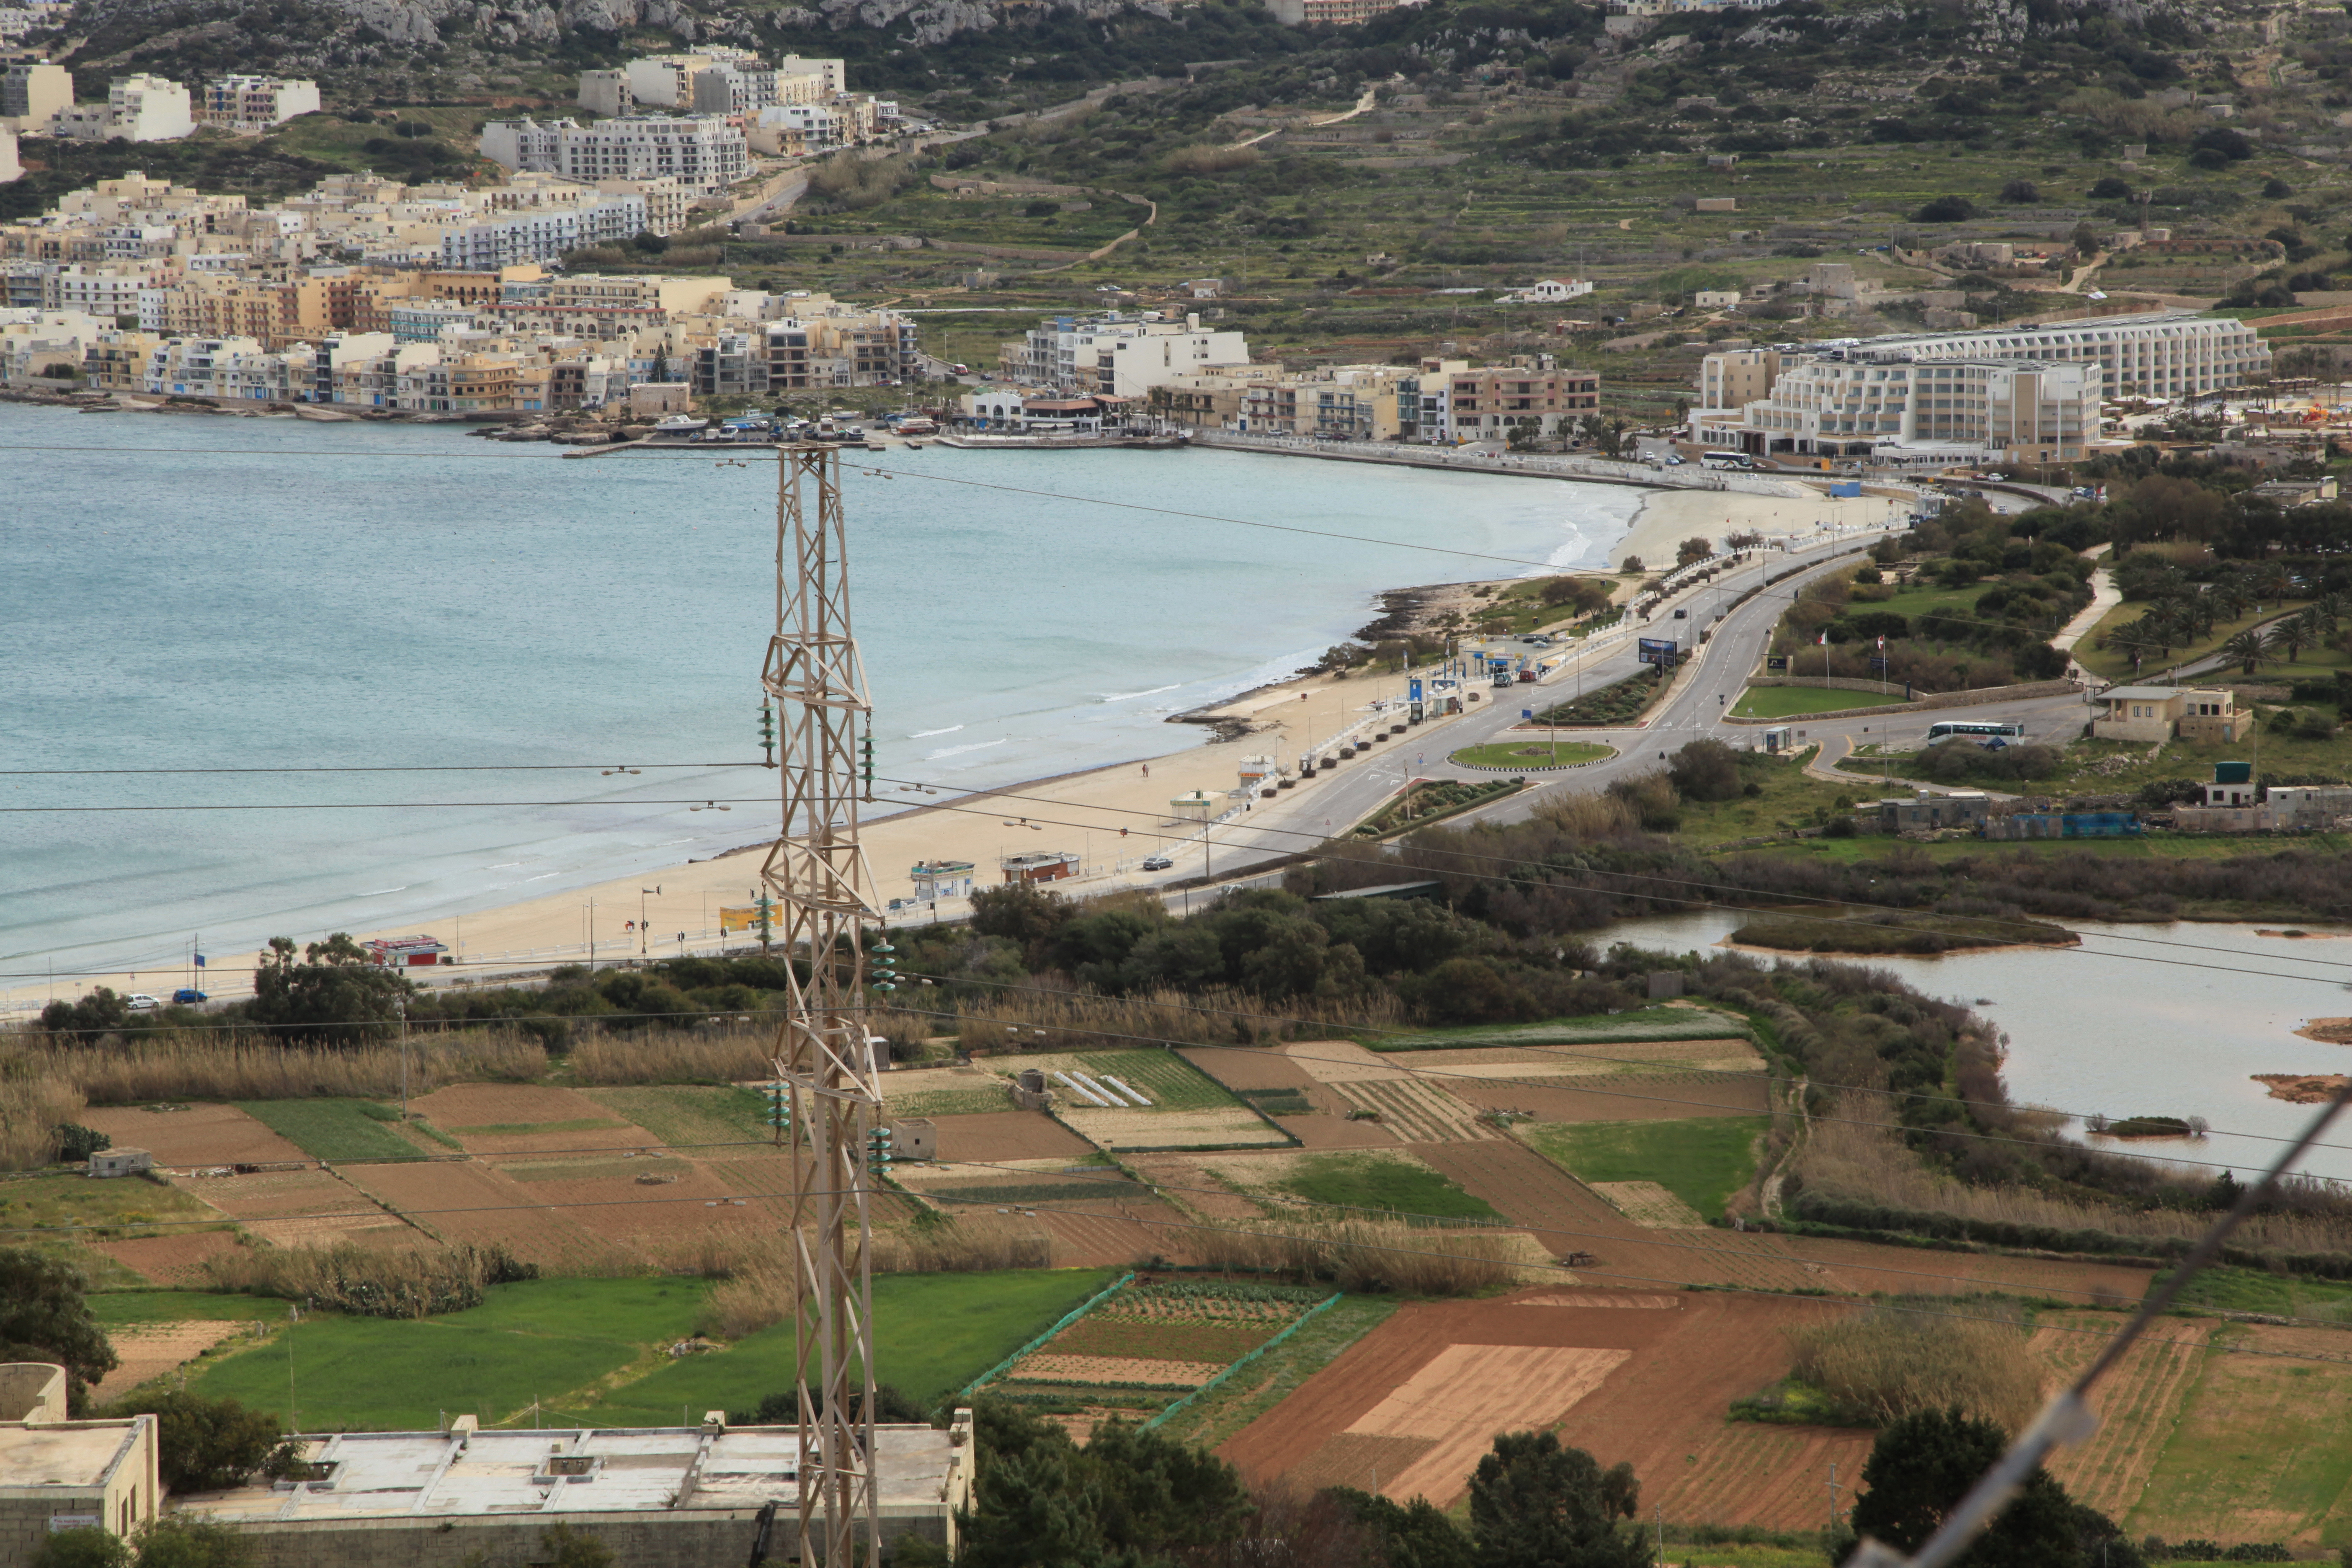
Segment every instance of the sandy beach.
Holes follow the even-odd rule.
[[[1198,789],[1220,795],[1236,786],[1241,758],[1270,753],[1285,763],[1386,703],[1402,701],[1404,676],[1307,677],[1259,689],[1201,715],[1244,721],[1251,732],[1219,742],[1200,723],[1170,724],[1162,755],[973,795],[944,787],[927,794],[901,777],[879,782],[863,829],[877,903],[913,896],[909,868],[919,860],[972,861],[979,886],[1000,881],[999,856],[1064,851],[1082,856],[1087,876],[1066,889],[1076,896],[1118,886],[1122,869],[1198,830],[1172,815],[1171,798]],[[386,930],[352,932],[362,940],[430,932],[476,971],[580,962],[593,939],[598,961],[717,950],[720,909],[754,900],[765,849],[779,819],[773,806],[733,805],[734,842],[756,847],[491,908],[457,909]],[[1677,490],[1651,492],[1609,559],[1637,555],[1653,570],[1671,563],[1680,540],[1749,530],[1775,539],[1876,521],[1898,504],[1874,496],[1840,501]],[[179,969],[60,979],[53,994],[69,998],[100,984],[165,996],[186,978]],[[213,954],[206,988],[218,998],[248,994],[253,952]],[[1397,742],[1392,758],[1442,751],[1442,726],[1431,725]],[[37,1004],[52,991],[43,982],[16,983],[1,997]],[[325,931],[294,931],[297,941],[318,940]]]

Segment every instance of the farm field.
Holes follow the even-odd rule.
[[[1769,1123],[1763,1118],[1705,1118],[1697,1119],[1585,1125],[1538,1122],[1522,1124],[1513,1130],[1524,1142],[1583,1180],[1593,1183],[1654,1182],[1663,1186],[1705,1218],[1720,1216],[1728,1199],[1753,1179],[1756,1146]]]
[[[425,1149],[404,1136],[395,1127],[399,1113],[396,1108],[371,1100],[346,1099],[239,1101],[236,1107],[298,1147],[305,1156],[332,1163],[421,1160],[428,1157]]]
[[[1634,1041],[1748,1037],[1748,1021],[1735,1014],[1694,1005],[1653,1007],[1612,1015],[1577,1016],[1525,1025],[1458,1026],[1408,1034],[1367,1035],[1361,1044],[1381,1052],[1452,1048],[1478,1046],[1521,1046],[1596,1044]]]
[[[1216,1110],[1234,1108],[1242,1103],[1222,1085],[1172,1051],[1138,1049],[1063,1053],[1029,1053],[989,1058],[992,1072],[1005,1079],[1031,1068],[1044,1073],[1055,1092],[1056,1107],[1076,1110],[1098,1109],[1055,1075],[1073,1072],[1097,1083],[1111,1078],[1139,1091],[1150,1102],[1149,1110],[1162,1113]]]
[[[1276,1189],[1310,1203],[1447,1218],[1501,1220],[1499,1213],[1484,1199],[1473,1195],[1427,1164],[1402,1152],[1370,1152],[1356,1153],[1317,1153],[1290,1162],[1290,1169],[1274,1184]]]
[[[694,1279],[659,1279],[541,1280],[493,1287],[482,1306],[419,1321],[315,1315],[259,1347],[217,1359],[190,1379],[190,1387],[287,1416],[290,1366],[293,1398],[304,1430],[433,1429],[443,1414],[477,1413],[486,1426],[529,1417],[535,1399],[551,1420],[614,1426],[669,1425],[683,1406],[691,1421],[710,1408],[746,1409],[792,1378],[793,1331],[788,1323],[763,1330],[726,1349],[671,1361],[662,1348],[692,1333],[702,1313],[705,1288]],[[880,1376],[921,1401],[950,1394],[1102,1287],[1108,1276],[1097,1269],[1007,1273],[881,1276],[874,1282]],[[256,1300],[257,1308],[282,1313],[281,1304]]]
[[[2151,1468],[2136,1506],[2117,1520],[2131,1532],[2233,1542],[2283,1541],[2292,1547],[2338,1546],[2352,1541],[2352,1426],[2344,1415],[2352,1399],[2352,1367],[2273,1358],[2281,1352],[2341,1358],[2345,1341],[2336,1330],[2231,1325],[2213,1329],[2210,1347],[2200,1352]],[[2167,1322],[2158,1331],[2170,1338],[2180,1333],[2180,1326]]]
[[[1618,1074],[1539,1079],[1457,1078],[1445,1079],[1447,1092],[1480,1109],[1523,1113],[1548,1123],[1633,1122],[1683,1120],[1702,1117],[1753,1118],[1769,1112],[1769,1080],[1761,1071],[1722,1072],[1718,1071],[1657,1072],[1631,1070]]]
[[[2155,1464],[2176,1429],[2184,1398],[2205,1363],[2210,1326],[2187,1321],[2168,1320],[2133,1346],[2095,1394],[2100,1427],[2087,1442],[2060,1450],[2048,1467],[2075,1500],[2121,1521],[2141,1501]],[[2117,1331],[2122,1320],[2109,1312],[2049,1313],[2037,1318],[2031,1350],[2061,1378],[2077,1374],[2103,1347],[2101,1336]]]
[[[1708,1294],[1635,1295],[1550,1288],[1487,1302],[1410,1302],[1219,1448],[1255,1481],[1287,1477],[1303,1485],[1352,1484],[1400,1500],[1421,1494],[1443,1509],[1456,1500],[1498,1423],[1560,1426],[1562,1440],[1588,1449],[1603,1466],[1628,1459],[1643,1481],[1644,1503],[1660,1505],[1670,1521],[1801,1529],[1817,1518],[1827,1462],[1859,1465],[1870,1444],[1869,1433],[1735,1425],[1722,1419],[1729,1400],[1771,1381],[1787,1364],[1780,1327],[1833,1309],[1804,1302]]]
[[[117,1145],[148,1149],[158,1165],[168,1167],[238,1163],[268,1163],[305,1160],[305,1151],[241,1108],[229,1104],[197,1103],[145,1107],[90,1107],[81,1114],[83,1123],[108,1134]]]
[[[1009,1111],[1011,1104],[1003,1079],[977,1068],[958,1067],[893,1071],[883,1078],[883,1089],[892,1116],[942,1117]]]
[[[1213,1382],[1235,1363],[1274,1340],[1333,1294],[1328,1289],[1213,1280],[1144,1281],[1129,1282],[1003,1373],[984,1392],[1039,1409],[1081,1432],[1111,1416],[1148,1418],[1190,1393]]]
[[[1217,1148],[1241,1146],[1286,1146],[1291,1136],[1244,1105],[1193,1110],[1071,1109],[1061,1112],[1061,1120],[1100,1148],[1115,1152],[1178,1148]]]

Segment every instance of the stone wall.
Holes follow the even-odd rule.
[[[524,1568],[548,1560],[540,1538],[551,1524],[561,1522],[600,1541],[625,1568],[705,1568],[747,1561],[757,1529],[757,1510],[688,1510],[679,1511],[568,1512],[560,1515],[504,1513],[447,1518],[416,1517],[302,1521],[239,1526],[257,1568]],[[886,1510],[881,1521],[885,1544],[919,1534],[947,1548],[946,1510]],[[768,1562],[780,1565],[796,1558],[799,1520],[793,1509],[779,1508],[772,1532]],[[0,1549],[0,1561],[19,1562]]]

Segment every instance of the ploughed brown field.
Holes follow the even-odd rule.
[[[1356,1486],[1400,1500],[1421,1494],[1441,1508],[1455,1502],[1496,1430],[1559,1428],[1563,1441],[1589,1450],[1604,1465],[1630,1460],[1643,1484],[1643,1501],[1679,1521],[1800,1530],[1819,1515],[1827,1464],[1858,1468],[1873,1440],[1868,1431],[1727,1423],[1729,1401],[1770,1384],[1789,1364],[1781,1327],[1856,1309],[1851,1304],[1708,1294],[1588,1291],[1549,1287],[1488,1302],[1412,1302],[1218,1450],[1255,1482]]]

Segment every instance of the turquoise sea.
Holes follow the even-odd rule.
[[[459,428],[138,415],[93,416],[0,404],[0,806],[400,804],[395,809],[0,813],[0,981],[171,963],[197,935],[217,952],[528,897],[708,855],[772,833],[772,808],[698,813],[659,801],[769,795],[769,776],[719,766],[756,758],[759,668],[772,622],[773,464],[763,458],[564,460],[549,446],[488,443]],[[877,706],[880,771],[971,784],[1015,781],[1197,744],[1166,717],[1288,673],[1364,623],[1379,589],[1514,572],[1604,560],[1641,500],[1637,490],[1223,452],[967,452],[937,447],[858,456],[845,484],[857,628]],[[654,763],[712,764],[613,778],[593,772],[29,775],[24,771]],[[1097,505],[1097,499],[1364,536],[1360,543]]]

